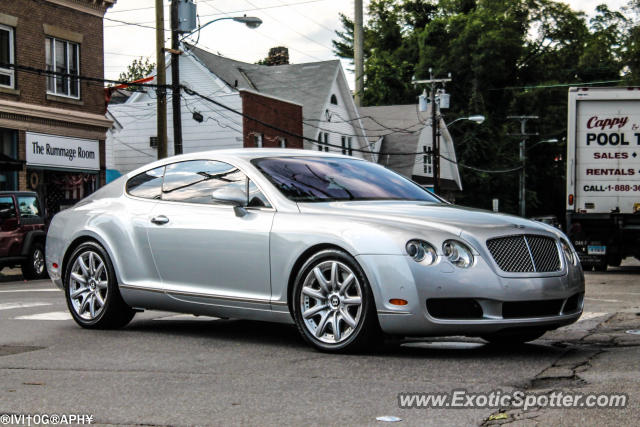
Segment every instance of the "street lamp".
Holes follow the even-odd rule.
[[[171,4],[172,43],[171,56],[172,84],[173,129],[174,141],[174,155],[183,154],[181,111],[179,65],[179,40],[182,41],[187,37],[215,22],[223,20],[232,20],[236,22],[243,23],[249,28],[254,29],[258,27],[262,24],[262,19],[255,17],[247,17],[246,15],[239,17],[223,17],[212,20],[197,28],[179,39],[178,36],[178,1],[173,0]]]
[[[520,215],[525,218],[526,210],[526,195],[525,182],[526,176],[525,171],[526,159],[525,152],[541,144],[546,143],[558,143],[558,138],[552,138],[539,141],[535,143],[528,148],[526,148],[526,138],[521,142],[520,157],[521,166],[520,177],[520,192],[519,196],[520,206]]]
[[[448,127],[457,122],[462,120],[466,120],[474,122],[477,124],[482,124],[485,120],[485,116],[481,115],[470,115],[472,116],[464,117],[460,117],[445,125]]]
[[[477,124],[482,124],[485,120],[485,116],[481,115],[470,115],[472,116],[464,117],[460,117],[445,125],[448,127],[457,122],[462,120],[466,120],[471,121]]]
[[[259,27],[263,22],[260,18],[256,17],[249,17],[245,15],[240,17],[224,17],[215,19],[208,22],[185,35],[180,39],[183,40],[187,37],[201,30],[211,24],[218,21],[225,20],[232,20],[236,22],[243,23],[250,29],[255,29]]]

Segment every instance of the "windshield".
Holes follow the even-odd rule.
[[[434,202],[440,202],[437,198],[423,188],[399,175],[379,165],[355,159],[323,157],[275,157],[255,159],[251,161],[288,199],[297,202],[363,201],[368,200],[404,200]]]

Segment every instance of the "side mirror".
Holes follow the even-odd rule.
[[[223,203],[229,204],[234,206],[234,212],[236,216],[241,217],[245,216],[247,212],[244,208],[247,204],[247,194],[239,188],[229,187],[216,189],[212,194],[212,199],[218,202]]]

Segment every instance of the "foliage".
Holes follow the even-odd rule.
[[[367,12],[367,22],[364,29],[365,85],[363,99],[364,105],[382,105],[414,103],[422,88],[411,85],[411,78],[429,78],[431,68],[434,76],[452,75],[452,82],[445,87],[451,95],[451,109],[443,112],[449,120],[474,114],[483,114],[488,119],[480,126],[461,120],[450,130],[454,138],[459,162],[485,169],[504,169],[519,165],[518,150],[520,123],[507,116],[537,115],[540,119],[527,122],[527,132],[540,134],[528,139],[527,164],[527,215],[555,213],[562,220],[565,205],[564,186],[565,165],[563,161],[568,86],[593,82],[610,82],[601,84],[640,84],[640,0],[632,0],[628,7],[613,11],[604,3],[588,15],[572,10],[566,3],[556,0],[371,0]],[[464,191],[456,197],[458,203],[490,209],[492,197],[501,199],[501,208],[509,212],[517,212],[517,173],[491,174],[461,169]],[[341,14],[342,28],[333,43],[335,53],[344,58],[353,58],[353,22]],[[556,137],[561,143],[534,145],[537,141]]]
[[[267,57],[255,63],[257,64],[270,66],[277,65],[284,65],[289,64],[289,57],[288,48],[282,46],[278,46],[270,49]]]
[[[141,57],[139,58],[135,58],[132,63],[127,66],[127,71],[120,73],[118,80],[123,81],[129,82],[141,79],[150,75],[154,71],[155,67],[155,63],[151,62],[148,57],[145,58]],[[141,87],[137,88],[135,86],[131,86],[128,90],[141,90]]]

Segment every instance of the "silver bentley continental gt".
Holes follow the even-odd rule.
[[[119,178],[67,210],[57,213],[49,228],[46,246],[46,265],[51,278],[65,292],[67,305],[75,321],[84,328],[119,328],[127,324],[139,310],[159,310],[231,318],[294,323],[305,340],[322,351],[352,351],[373,344],[385,335],[394,337],[458,335],[479,336],[492,343],[516,344],[536,339],[549,330],[575,322],[583,311],[584,277],[577,255],[565,235],[554,227],[521,218],[451,205],[414,183],[381,166],[351,157],[301,150],[273,149],[243,149],[205,152],[169,158],[148,165]]]

